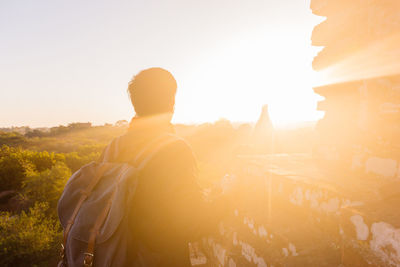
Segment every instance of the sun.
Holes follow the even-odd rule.
[[[271,119],[274,125],[278,126],[309,121],[317,120],[323,115],[316,110],[317,102],[321,98],[312,91],[316,73],[312,70],[311,61],[315,52],[309,46],[299,47],[295,52],[291,46],[272,43],[266,38],[262,39],[257,35],[257,37],[248,36],[240,41],[235,42],[231,41],[222,49],[209,55],[201,60],[201,64],[190,73],[181,77],[177,96],[175,122],[182,122],[197,123],[215,121],[222,118],[235,122],[253,122],[257,121],[263,105],[268,104]],[[286,43],[291,43],[289,39]]]

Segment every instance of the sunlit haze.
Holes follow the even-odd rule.
[[[257,120],[263,104],[269,105],[272,122],[276,125],[317,120],[323,115],[316,110],[316,104],[320,97],[313,92],[314,73],[311,67],[312,60],[319,49],[311,46],[310,38],[313,27],[321,21],[321,17],[314,16],[309,8],[309,1],[288,0],[276,1],[267,0],[241,1],[226,0],[222,1],[1,1],[0,6],[0,100],[0,127],[28,125],[32,127],[48,126],[89,121],[95,124],[113,123],[122,119],[129,120],[134,114],[126,92],[127,85],[132,76],[145,68],[156,66],[168,69],[176,78],[178,85],[174,123],[192,123],[211,122],[223,118],[238,122],[253,122]]]
[[[400,68],[400,63],[397,59],[400,54],[400,49],[398,45],[400,41],[400,33],[395,33],[376,41],[365,48],[361,49],[347,57],[324,69],[317,75],[315,77],[314,84],[319,85],[333,84],[365,79],[369,79],[399,74]]]

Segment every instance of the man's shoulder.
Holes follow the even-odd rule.
[[[191,147],[188,142],[184,139],[180,137],[176,136],[171,136],[169,142],[161,148],[158,151],[149,162],[151,167],[157,166],[165,170],[165,168],[171,170],[176,168],[180,169],[189,167],[192,168],[197,165],[195,156]]]
[[[117,137],[112,140],[103,152],[101,159],[105,161],[119,161],[124,162],[143,152],[142,150],[146,150],[146,146],[152,148],[143,155],[152,154],[152,161],[172,161],[195,162],[195,156],[189,143],[183,138],[175,134],[169,133],[167,134],[153,137],[142,140],[135,140],[128,134]],[[157,152],[155,154],[151,153],[152,150]]]
[[[176,135],[170,135],[171,140],[160,152],[163,154],[174,154],[175,156],[182,155],[180,156],[194,157],[193,150],[188,142],[183,138]]]
[[[160,177],[170,177],[167,181],[179,181],[179,183],[186,181],[195,175],[197,171],[197,161],[192,149],[188,142],[182,138],[176,138],[170,143],[164,147],[151,159],[146,167],[147,171],[153,174],[156,173],[160,175]]]

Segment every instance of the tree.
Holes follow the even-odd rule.
[[[55,212],[58,200],[61,195],[65,185],[68,179],[71,175],[71,170],[62,162],[58,162],[50,169],[48,169],[39,173],[37,172],[29,172],[26,177],[22,183],[22,191],[28,198],[34,202],[48,202],[50,206],[51,210]]]
[[[0,131],[0,146],[4,145],[13,146],[21,145],[27,142],[25,138],[22,134],[15,132],[4,132]]]
[[[46,217],[46,212],[49,207],[47,203],[36,203],[27,213],[23,211],[17,215],[6,212],[0,213],[0,266],[24,266],[38,264],[46,266],[50,264],[47,260],[57,254],[57,244],[61,237],[60,224],[53,218]]]
[[[28,170],[33,170],[34,166],[24,157],[24,153],[18,148],[13,148],[3,145],[0,150],[0,191],[9,190],[19,190],[25,177]]]

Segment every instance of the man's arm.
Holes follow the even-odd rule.
[[[168,185],[168,191],[171,201],[171,214],[174,214],[173,222],[176,227],[188,241],[194,241],[206,235],[213,233],[217,230],[218,223],[222,220],[228,210],[226,198],[222,196],[222,192],[215,192],[213,199],[205,199],[202,188],[198,185],[198,173],[197,162],[190,146],[183,141],[180,141],[173,146],[165,153],[169,154],[166,161],[167,163],[161,171],[165,181],[171,181]]]

